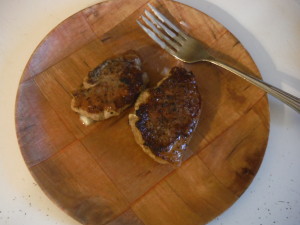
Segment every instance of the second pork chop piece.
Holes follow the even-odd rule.
[[[200,111],[201,101],[196,82],[195,77],[192,72],[188,72],[183,68],[173,67],[168,76],[158,83],[158,85],[143,92],[139,97],[135,105],[135,113],[129,115],[129,120],[135,139],[145,152],[157,162],[162,163],[180,164],[185,150],[199,119]]]
[[[140,93],[145,87],[148,79],[146,73],[143,73],[141,69],[141,60],[135,51],[130,51],[116,57],[106,60],[97,67],[86,76],[83,82],[83,87],[73,93],[73,98],[71,102],[71,107],[73,110],[81,115],[96,121],[106,119],[118,115],[129,106],[133,104]]]

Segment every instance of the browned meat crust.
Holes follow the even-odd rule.
[[[160,82],[157,87],[149,89],[142,94],[137,101],[135,114],[130,116],[131,124],[137,141],[148,154],[154,154],[151,157],[162,164],[168,162],[174,164],[180,164],[182,159],[183,153],[186,149],[188,143],[199,119],[201,102],[200,95],[197,88],[195,77],[192,72],[187,72],[184,68],[174,67],[170,72],[169,76]]]
[[[141,69],[141,60],[135,52],[131,51],[122,55],[105,61],[92,71],[88,75],[84,80],[83,87],[73,93],[73,99],[71,105],[72,109],[77,112],[94,120],[99,120],[108,118],[117,115],[126,108],[134,103],[139,94],[145,87],[145,78]]]

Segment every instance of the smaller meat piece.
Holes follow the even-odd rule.
[[[83,116],[96,121],[103,120],[120,114],[121,112],[134,103],[141,91],[145,89],[148,79],[146,73],[142,72],[141,67],[141,59],[135,51],[128,51],[128,52],[113,58],[106,60],[92,71],[84,78],[83,87],[73,93],[73,98],[71,102],[71,109]]]
[[[192,72],[188,72],[183,68],[173,67],[168,76],[159,82],[157,86],[144,91],[139,97],[135,105],[135,113],[129,115],[129,121],[136,141],[148,155],[156,161],[163,164],[168,163],[180,165],[185,151],[198,122],[200,114],[201,101],[196,82],[195,77]]]

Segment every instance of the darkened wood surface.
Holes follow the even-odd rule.
[[[147,0],[111,0],[87,8],[65,20],[46,36],[34,52],[25,69],[20,82],[16,104],[16,128],[21,151],[30,171],[45,193],[65,211],[80,222],[91,225],[106,224],[110,225],[123,224],[160,224],[173,225],[204,224],[217,216],[233,204],[246,189],[254,177],[262,161],[267,143],[269,131],[269,115],[267,98],[263,92],[232,74],[209,63],[184,64],[176,60],[158,47],[137,25],[135,21],[146,7]],[[158,164],[148,157],[135,142],[128,123],[128,114],[133,108],[128,109],[119,116],[86,127],[81,124],[78,115],[70,109],[71,92],[78,88],[86,74],[105,59],[133,48],[140,54],[143,60],[143,69],[148,73],[151,80],[150,85],[155,85],[162,77],[161,72],[181,64],[195,73],[203,101],[201,119],[192,139],[183,165],[176,169],[169,165]],[[182,28],[215,50],[221,58],[244,70],[260,76],[259,72],[250,56],[237,39],[219,23],[203,13],[184,5],[172,1],[162,0],[153,3],[178,23],[184,24]]]

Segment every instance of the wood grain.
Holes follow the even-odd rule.
[[[43,189],[48,190],[47,194],[56,202],[64,202],[64,208],[76,219],[85,224],[101,224],[109,221],[124,211],[128,207],[128,203],[113,183],[102,170],[97,161],[95,161],[80,142],[76,141],[62,150],[59,154],[55,154],[54,156],[40,164],[34,166],[30,169],[35,178]]]
[[[94,5],[77,13],[64,21],[48,34],[32,55],[21,78],[16,101],[16,126],[18,139],[22,154],[30,171],[43,190],[58,206],[81,223],[90,225],[143,224],[155,225],[160,224],[172,225],[205,224],[220,214],[232,205],[248,187],[256,174],[262,161],[267,143],[269,131],[269,115],[267,98],[263,92],[227,71],[207,63],[183,64],[163,51],[138,27],[135,21],[147,6],[148,0],[112,0]],[[195,74],[203,102],[200,121],[191,141],[183,164],[179,168],[158,164],[146,155],[135,142],[128,123],[128,113],[132,112],[132,107],[126,110],[119,116],[86,127],[80,123],[78,115],[70,109],[71,94],[81,85],[84,76],[104,60],[133,48],[142,56],[143,68],[149,74],[151,87],[162,78],[162,72],[176,65],[184,66]],[[257,67],[244,47],[224,26],[205,14],[180,3],[167,0],[150,1],[185,30],[206,44],[222,59],[243,70],[260,77]]]

